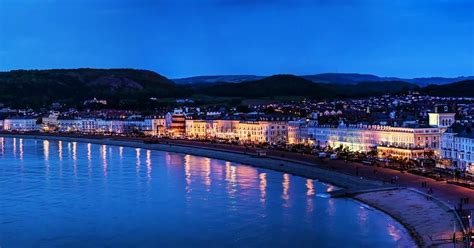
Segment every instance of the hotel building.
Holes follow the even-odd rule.
[[[37,119],[33,117],[18,117],[16,118],[7,118],[3,120],[3,130],[8,131],[18,131],[22,132],[37,131],[39,130],[39,126],[37,123]]]
[[[420,158],[424,157],[430,153],[436,154],[439,148],[440,138],[441,134],[439,128],[415,128],[395,127],[375,125],[345,125],[343,123],[337,127],[308,127],[308,132],[309,138],[314,140],[314,144],[323,147],[329,146],[335,148],[340,146],[349,148],[352,151],[367,152],[376,150],[379,156],[384,157],[390,156],[394,157],[411,158]]]
[[[449,167],[474,174],[474,134],[471,125],[463,125],[456,123],[445,132],[444,132],[442,136],[441,149],[441,157],[451,162]]]
[[[211,138],[237,141],[241,143],[261,143],[278,144],[287,143],[288,139],[288,121],[276,118],[266,118],[264,117],[253,120],[195,120],[188,118],[185,125],[186,129],[186,136],[192,138]]]
[[[429,113],[429,127],[397,127],[377,125],[347,125],[342,122],[338,127],[324,126],[320,126],[316,124],[306,126],[308,138],[314,142],[314,144],[323,147],[346,147],[353,151],[367,152],[376,150],[379,157],[394,157],[415,159],[440,155],[440,150],[441,136],[444,131],[450,124],[454,123],[454,113]]]

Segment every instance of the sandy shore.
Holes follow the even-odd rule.
[[[456,235],[459,239],[462,234],[460,227],[453,212],[441,203],[435,200],[428,200],[425,195],[414,191],[410,189],[400,189],[396,190],[375,192],[361,194],[354,196],[355,199],[375,207],[385,212],[397,220],[408,229],[419,245],[423,247],[453,247],[452,238],[454,228],[456,228]],[[461,243],[455,247],[464,247]]]
[[[43,135],[17,134],[0,134],[0,136],[7,137],[55,140],[101,144],[119,146],[134,147],[195,155],[230,161],[297,175],[322,181],[355,192],[354,198],[366,204],[374,207],[390,215],[406,227],[416,242],[421,247],[453,247],[450,239],[455,225],[458,232],[457,236],[461,237],[461,228],[453,212],[449,206],[438,200],[427,200],[425,194],[409,189],[395,189],[380,191],[371,191],[385,187],[383,182],[353,176],[332,171],[328,169],[319,168],[303,162],[270,158],[260,158],[240,152],[233,152],[214,149],[165,144],[148,144],[141,141],[133,141],[111,138],[89,138]]]

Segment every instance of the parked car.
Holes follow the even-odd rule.
[[[327,157],[327,154],[324,152],[320,152],[318,156],[319,158],[323,158]]]
[[[374,161],[368,160],[363,160],[362,162],[363,164],[372,166],[376,163]]]
[[[331,154],[329,158],[332,160],[334,160],[338,159],[338,155],[334,153],[335,154]]]

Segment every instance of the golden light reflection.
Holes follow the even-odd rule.
[[[389,235],[394,239],[392,240],[397,241],[401,239],[401,235],[400,230],[395,227],[392,223],[388,223],[387,228]]]
[[[313,212],[314,208],[313,196],[315,195],[315,189],[314,184],[312,179],[308,179],[306,180],[307,194],[307,202],[306,211],[308,214]]]
[[[231,163],[227,161],[225,166],[226,174],[227,187],[227,191],[229,195],[233,196],[237,190],[236,187],[236,170],[235,166],[231,165]]]
[[[19,154],[20,160],[23,160],[23,139],[20,138],[19,141]]]
[[[213,177],[220,181],[223,181],[224,179],[224,171],[225,169],[224,164],[220,164],[225,162],[221,161],[223,162],[216,160],[212,160],[213,166],[211,166],[212,173]]]
[[[260,173],[259,175],[260,185],[259,183],[260,195],[260,201],[261,203],[265,203],[266,199],[266,192],[267,184],[266,173]]]
[[[92,173],[92,154],[91,143],[88,143],[87,146],[87,152],[88,168],[88,176],[90,177]]]
[[[236,177],[236,166],[231,165],[231,163],[230,162],[226,162],[226,166],[225,164],[226,170],[226,180],[232,183],[236,183],[237,182]]]
[[[290,180],[290,175],[286,173],[284,173],[283,176],[283,180],[282,184],[283,188],[282,198],[287,201],[289,200],[289,196]]]
[[[190,187],[191,183],[191,168],[190,159],[190,155],[185,155],[184,158],[184,169],[185,175],[186,189],[185,187],[186,193],[190,193],[191,189]]]
[[[75,176],[77,176],[77,142],[73,142],[72,145],[72,151],[73,167],[73,171]]]
[[[49,142],[48,140],[44,140],[43,142],[43,146],[44,156],[45,161],[48,161],[49,159]]]
[[[306,182],[307,192],[307,196],[311,196],[315,195],[315,190],[314,186],[313,181],[312,179],[307,179]]]
[[[203,168],[204,172],[204,183],[207,187],[207,190],[209,190],[209,186],[211,186],[211,176],[210,178],[211,172],[211,159],[209,158],[204,158],[204,164]]]
[[[77,144],[76,142],[72,142],[72,156],[73,160],[77,160]]]
[[[49,163],[49,141],[47,140],[43,140],[43,149],[45,164],[46,170],[45,170],[47,178],[49,175],[50,166]]]
[[[72,147],[71,146],[71,142],[69,142],[67,143],[68,155],[69,159],[71,157],[71,153]]]
[[[147,174],[147,178],[148,182],[150,182],[152,178],[151,176],[152,168],[151,154],[151,150],[147,150],[146,153],[146,162]]]
[[[62,141],[58,141],[58,156],[60,161],[62,161],[63,157],[63,150],[62,152],[63,148],[62,145]]]
[[[87,146],[87,157],[88,161],[91,161],[92,157],[91,143],[88,143]]]
[[[13,141],[13,154],[15,158],[16,156],[16,151],[17,149],[16,144],[16,140],[18,139],[14,138]]]
[[[0,137],[0,147],[2,155],[3,156],[4,156],[4,152],[5,146],[4,138],[2,137]]]
[[[249,166],[236,166],[236,172],[238,180],[239,185],[241,189],[252,189],[256,187],[258,175],[258,171],[254,168]]]
[[[105,145],[101,145],[101,153],[102,161],[103,173],[104,177],[107,177],[107,170],[108,166],[107,159],[107,146]]]
[[[139,174],[141,165],[141,150],[140,148],[136,148],[136,173]]]

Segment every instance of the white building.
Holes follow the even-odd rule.
[[[455,120],[455,114],[453,113],[440,113],[437,112],[433,113],[428,113],[429,119],[429,125],[435,127],[443,128],[447,128],[454,124]]]
[[[109,120],[99,119],[88,118],[84,119],[58,119],[58,132],[70,132],[93,133],[104,133],[123,134],[128,133],[141,132],[147,135],[157,135],[164,131],[165,122],[164,118],[118,119]]]
[[[83,132],[83,120],[81,119],[58,119],[58,124],[57,131],[60,132]]]
[[[289,121],[288,124],[288,144],[308,144],[309,142],[307,130],[308,130],[307,126],[307,122],[304,120],[298,120],[296,121]]]
[[[313,140],[314,144],[323,147],[329,146],[334,148],[341,147],[348,148],[352,151],[367,152],[376,150],[380,156],[384,157],[389,156],[407,158],[421,158],[430,154],[435,155],[439,153],[441,133],[440,129],[435,127],[417,128],[396,127],[376,125],[346,125],[342,122],[338,127],[322,126],[308,126],[308,138]]]
[[[441,150],[441,154],[442,158],[446,159],[452,162],[451,164],[452,168],[458,169],[464,171],[474,174],[474,134],[471,127],[467,127],[460,125],[456,124],[443,133],[442,137]]]
[[[35,131],[39,130],[39,126],[37,123],[37,119],[33,117],[20,117],[16,118],[8,118],[4,119],[3,124],[3,130],[8,131],[20,131],[22,132]]]

